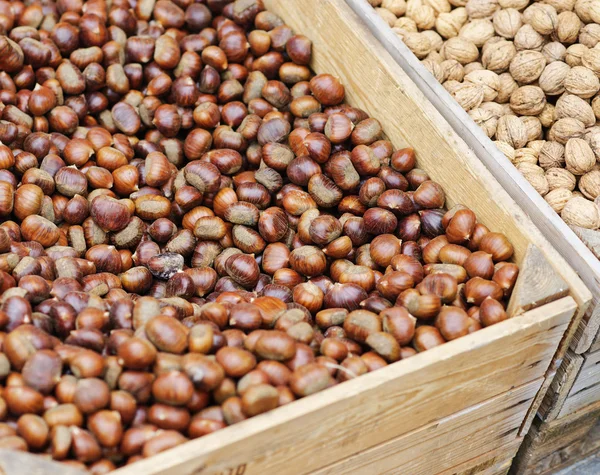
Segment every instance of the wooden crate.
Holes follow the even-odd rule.
[[[115,471],[115,475],[160,474],[217,475],[381,473],[440,474],[504,473],[523,439],[547,385],[548,375],[554,375],[557,349],[574,315],[581,315],[592,298],[583,283],[424,96],[343,0],[316,0],[290,1],[265,0],[265,4],[297,31],[309,36],[314,42],[313,70],[337,74],[346,86],[347,101],[381,120],[386,134],[396,147],[414,145],[419,165],[446,189],[448,206],[463,203],[475,211],[481,222],[507,235],[515,247],[515,260],[522,268],[509,307],[511,319],[339,385]]]
[[[510,471],[511,475],[550,475],[579,461],[600,450],[600,403],[596,403],[573,413],[563,418],[546,423],[536,419],[518,452]]]
[[[597,257],[574,232],[552,209],[468,115],[439,82],[435,79],[392,30],[377,14],[366,0],[346,0],[349,6],[357,13],[404,71],[418,86],[422,92],[491,172],[500,183],[519,204],[556,249],[560,252],[575,269],[592,293],[594,299],[582,319],[580,324],[569,329],[573,336],[570,340],[570,346],[577,355],[586,352],[594,341],[600,327],[600,262]],[[600,242],[583,229],[577,229],[579,234],[600,256]]]
[[[575,310],[580,318],[592,296],[582,282],[463,142],[350,9],[343,0],[288,2],[265,0],[267,7],[282,17],[295,30],[314,40],[313,70],[337,74],[346,86],[347,101],[381,120],[387,137],[397,146],[414,145],[419,165],[446,189],[448,206],[461,202],[472,208],[483,223],[508,235],[515,247],[515,258],[523,269],[508,310],[514,318],[398,363],[191,442],[130,467],[119,469],[114,475],[185,473],[206,474],[366,473],[504,473],[524,436],[547,386],[547,376],[556,370],[556,362],[551,365],[555,352]]]

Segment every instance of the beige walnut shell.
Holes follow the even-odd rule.
[[[437,16],[438,14],[450,12],[452,7],[449,1],[447,0],[424,0],[424,3],[429,6],[433,8]]]
[[[378,15],[391,27],[393,27],[395,22],[396,22],[396,15],[395,15],[390,11],[384,8],[376,8],[375,10]]]
[[[536,140],[535,140],[528,142],[527,147],[532,149],[533,150],[539,155],[539,153],[546,142],[546,140],[540,139]]]
[[[496,139],[507,143],[516,149],[524,147],[528,141],[527,130],[524,124],[518,117],[511,115],[505,115],[498,120],[496,135]]]
[[[495,116],[488,110],[479,107],[469,111],[468,114],[473,120],[484,132],[490,139],[495,135],[498,121],[498,118]]]
[[[589,48],[595,47],[600,41],[600,25],[595,23],[591,23],[584,26],[581,30],[578,39],[579,43]]]
[[[515,35],[514,40],[514,44],[517,50],[517,51],[530,50],[541,51],[546,41],[544,37],[536,31],[534,30],[532,26],[528,24],[524,24],[519,29]]]
[[[533,116],[523,116],[519,118],[524,125],[526,130],[527,142],[535,141],[542,138],[542,126],[540,121],[537,117]]]
[[[577,119],[571,118],[564,118],[558,120],[553,124],[548,133],[548,138],[549,140],[558,142],[564,145],[570,138],[581,138],[585,131],[585,127],[583,123]]]
[[[546,44],[542,49],[542,53],[545,57],[548,64],[557,61],[563,62],[565,58],[566,54],[567,48],[559,42],[554,41]]]
[[[600,214],[598,208],[595,203],[581,196],[573,196],[564,207],[561,213],[562,219],[568,224],[578,226],[589,229],[597,229],[600,225]]]
[[[483,66],[480,62],[475,61],[464,66],[465,76],[475,71],[481,71],[486,69]]]
[[[497,140],[498,141],[493,141],[496,146],[505,156],[507,158],[512,162],[510,163],[514,162],[515,156],[515,150],[511,145],[506,142]]]
[[[443,45],[444,41],[442,38],[436,31],[432,30],[427,30],[420,33],[423,35],[428,38],[431,44],[434,51],[440,51],[440,50]]]
[[[406,17],[402,17],[397,19],[394,25],[394,30],[401,30],[404,32],[412,32],[416,33],[418,30],[416,23],[410,18]]]
[[[600,79],[589,69],[583,66],[576,66],[570,70],[565,79],[565,89],[572,94],[578,95],[583,98],[592,98],[600,89]]]
[[[444,74],[444,70],[440,64],[430,59],[424,59],[422,62],[423,66],[431,73],[438,82],[443,83],[445,79]]]
[[[514,8],[520,11],[524,9],[529,5],[530,1],[531,0],[499,0],[499,4],[502,9]]]
[[[483,100],[487,102],[492,101],[497,97],[500,84],[499,78],[497,74],[491,71],[485,70],[478,70],[469,73],[465,77],[463,81],[482,86],[484,91],[484,98]]]
[[[387,9],[391,12],[397,17],[399,17],[405,14],[407,9],[407,5],[405,0],[383,0],[381,4],[383,8]]]
[[[543,127],[550,128],[554,124],[555,120],[554,116],[555,106],[547,102],[542,112],[538,115],[538,119],[539,119]]]
[[[460,87],[456,88],[451,94],[464,110],[468,111],[479,106],[483,102],[484,94],[483,86],[467,83],[463,83]]]
[[[578,138],[573,138],[568,140],[565,147],[565,162],[567,170],[577,176],[583,175],[592,170],[592,169],[596,163],[596,158],[591,148],[585,140]]]
[[[480,52],[475,44],[464,38],[458,37],[454,37],[447,40],[442,47],[442,54],[448,59],[454,59],[464,65],[477,61]]]
[[[593,110],[590,104],[585,100],[572,94],[565,94],[559,98],[556,104],[555,111],[555,118],[560,119],[568,117],[578,119],[583,123],[585,127],[590,127],[596,124],[596,118]]]
[[[557,95],[562,94],[565,90],[564,82],[571,69],[567,64],[561,61],[555,61],[547,64],[539,78],[539,86],[547,95]]]
[[[595,115],[596,119],[600,121],[600,96],[596,96],[592,101],[592,104],[591,104],[594,115]]]
[[[518,83],[515,81],[510,73],[506,72],[499,75],[499,87],[496,102],[503,104],[508,102],[511,96],[519,87]]]
[[[564,11],[573,11],[576,0],[544,0],[545,3],[554,7],[558,14]]]
[[[447,39],[458,36],[460,29],[462,25],[452,14],[448,13],[441,13],[436,19],[435,28],[438,33],[443,37]]]
[[[484,67],[499,74],[508,70],[512,60],[516,54],[516,49],[513,43],[507,40],[503,40],[496,43],[493,48],[491,47],[482,52],[482,62]]]
[[[469,16],[469,18],[474,19],[490,18],[499,8],[498,0],[469,0],[466,5],[466,10]]]
[[[432,51],[432,47],[431,43],[428,38],[421,33],[406,32],[402,35],[402,39],[406,46],[420,59],[424,58]]]
[[[554,38],[562,43],[569,44],[575,43],[578,39],[579,33],[582,26],[582,23],[578,16],[573,12],[569,11],[565,11],[558,15],[558,22],[556,30],[553,35]]]
[[[598,77],[600,77],[600,50],[596,47],[585,52],[582,58],[582,66],[590,70]]]
[[[459,36],[468,40],[478,47],[482,47],[484,43],[495,35],[494,27],[491,21],[484,19],[475,19],[465,24],[459,31]]]
[[[582,60],[583,56],[588,49],[585,45],[581,44],[575,44],[568,47],[566,52],[565,61],[569,66],[574,67],[582,65]]]
[[[447,80],[443,85],[443,86],[451,95],[456,91],[464,85],[460,82],[455,80]]]
[[[466,5],[468,0],[449,0],[449,3],[454,7],[464,8]]]
[[[441,63],[442,68],[444,69],[446,80],[450,80],[461,81],[463,80],[465,75],[463,66],[457,61],[453,59],[449,59],[451,60],[446,60]]]
[[[543,169],[536,165],[528,162],[522,162],[515,165],[517,169],[524,177],[534,188],[540,195],[544,196],[549,190],[549,186],[546,178]]]
[[[380,6],[382,2],[382,0],[367,0],[370,5],[375,8]]]
[[[564,208],[567,202],[571,199],[573,195],[572,191],[565,188],[557,188],[549,191],[544,197],[546,201],[552,208],[556,213],[560,214]]]
[[[596,0],[577,0],[574,8],[576,12],[583,22],[588,23],[600,23],[600,6]]]
[[[600,162],[600,127],[595,126],[588,129],[585,134],[584,138],[590,146],[597,158]]]
[[[543,90],[537,86],[527,85],[529,86],[522,86],[513,93],[510,99],[510,105],[512,110],[518,115],[535,116],[541,113],[546,103],[546,96]]]
[[[420,30],[427,30],[432,29],[435,25],[436,17],[436,13],[434,9],[428,5],[422,5],[422,7],[415,9],[410,15],[407,10],[407,15],[414,20]]]
[[[551,190],[558,188],[564,188],[573,191],[576,185],[576,177],[572,173],[567,170],[563,168],[550,168],[546,170],[546,177],[548,181],[550,189]]]
[[[500,104],[496,102],[485,102],[481,104],[480,108],[490,112],[494,117],[499,118],[507,114],[504,105]]]
[[[546,61],[544,56],[541,52],[535,51],[519,51],[511,61],[509,70],[514,79],[521,84],[530,84],[536,81],[540,76],[546,65]]]
[[[542,147],[538,155],[539,165],[546,170],[557,167],[564,167],[565,161],[564,155],[565,149],[564,145],[553,141],[547,141]]]
[[[515,150],[515,154],[514,163],[515,165],[526,162],[536,165],[538,164],[538,153],[534,149],[527,147]]]
[[[579,189],[587,199],[594,200],[600,195],[600,170],[591,170],[591,171],[582,176],[579,181]]]
[[[436,63],[441,66],[441,65],[444,60],[444,59],[440,53],[434,50],[432,50],[427,56],[425,59]],[[423,32],[421,33],[425,33],[427,32]],[[445,77],[444,75],[444,79],[445,81]],[[444,81],[439,81],[442,82]]]
[[[517,9],[511,8],[497,10],[493,17],[493,27],[498,35],[507,39],[513,39],[522,25],[522,18],[521,14]]]
[[[450,13],[451,15],[456,18],[456,20],[462,24],[466,23],[469,18],[466,8],[462,7],[461,7],[453,9]]]
[[[550,5],[539,3],[534,3],[523,12],[524,21],[532,26],[536,31],[542,35],[549,35],[554,32],[558,24],[558,15],[555,8]]]

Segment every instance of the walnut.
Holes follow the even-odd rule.
[[[557,27],[558,21],[558,16],[555,8],[550,5],[539,3],[535,3],[524,11],[523,16],[525,22],[530,24],[535,30],[542,35],[549,35],[554,32]]]
[[[546,177],[548,181],[550,189],[551,190],[559,188],[564,188],[570,191],[574,191],[576,184],[576,177],[572,173],[567,170],[563,168],[550,168],[546,170]]]
[[[499,7],[498,0],[469,0],[466,5],[466,9],[470,19],[477,19],[488,18],[492,16]]]
[[[555,106],[547,102],[542,112],[538,115],[538,119],[539,119],[543,127],[550,128],[553,124],[555,122],[554,115]]]
[[[585,53],[589,48],[588,48],[582,44],[575,44],[568,47],[566,52],[565,61],[569,66],[573,67],[582,65],[582,58]]]
[[[499,74],[508,70],[512,60],[516,54],[516,49],[513,43],[509,41],[503,40],[496,43],[494,46],[487,49],[482,53],[482,62],[484,67]]]
[[[461,8],[466,6],[468,0],[449,0],[449,2],[452,6]]]
[[[594,48],[589,50],[585,52],[582,58],[582,65],[590,70],[598,77],[600,77],[600,49]]]
[[[538,155],[539,157],[539,153],[546,142],[546,140],[544,140],[538,139],[540,140],[535,140],[528,142],[527,147],[530,148],[535,151]]]
[[[497,10],[493,17],[493,25],[496,33],[502,37],[509,39],[514,38],[516,34],[522,26],[522,22],[521,13],[517,10],[513,8]]]
[[[438,33],[443,37],[447,39],[458,36],[460,29],[464,23],[460,22],[455,16],[449,13],[441,13],[437,18],[435,24],[435,28]]]
[[[447,80],[443,85],[443,86],[451,95],[460,88],[462,87],[462,83],[459,82],[455,80]]]
[[[432,61],[436,63],[441,66],[441,64],[444,60],[444,59],[441,54],[434,50],[429,53],[429,55],[424,59]],[[444,73],[444,79],[445,81],[445,71]],[[421,33],[425,33],[427,32],[423,32]],[[439,81],[442,82],[444,82],[443,81]]]
[[[451,80],[462,81],[464,78],[464,69],[462,65],[457,61],[453,59],[443,61],[441,65],[445,72],[446,79]]]
[[[565,161],[567,170],[577,176],[579,175],[583,175],[592,169],[596,163],[596,158],[591,148],[585,140],[578,138],[572,138],[567,141],[565,148]]]
[[[467,23],[460,29],[459,36],[464,38],[470,41],[478,47],[481,47],[488,40],[494,36],[495,32],[494,27],[490,21],[485,19],[476,19]]]
[[[371,6],[375,8],[375,7],[379,7],[381,4],[382,0],[368,0],[368,2]]]
[[[421,33],[405,32],[401,37],[406,46],[414,53],[417,58],[421,59],[425,57],[432,51],[432,47],[431,43],[428,38]]]
[[[600,170],[592,170],[581,177],[579,183],[579,189],[587,199],[594,200],[600,195]]]
[[[498,120],[496,135],[497,140],[500,140],[506,142],[514,148],[516,149],[524,147],[527,142],[527,130],[523,122],[519,120],[519,118],[513,115],[505,115]]]
[[[396,16],[390,11],[384,8],[375,8],[376,13],[391,27],[393,27],[395,22],[396,22]]]
[[[557,167],[563,167],[565,162],[564,156],[565,146],[557,142],[551,141],[547,141],[542,147],[538,155],[539,165],[546,170]]]
[[[571,44],[576,42],[582,25],[581,21],[577,15],[569,10],[558,14],[558,22],[556,30],[552,36],[562,43]]]
[[[495,116],[488,110],[479,107],[469,111],[468,114],[473,120],[484,132],[490,139],[495,135],[498,121],[498,118]]]
[[[407,10],[407,15],[414,20],[420,30],[427,30],[432,29],[435,25],[436,18],[436,14],[434,9],[428,5],[422,5],[421,7],[417,8],[409,14]]]
[[[557,188],[549,191],[544,197],[546,201],[552,208],[556,213],[560,214],[564,208],[567,202],[571,199],[573,195],[572,191],[565,188]]]
[[[600,96],[596,96],[592,101],[592,109],[597,120],[600,120]]]
[[[590,146],[597,158],[597,160],[600,160],[600,127],[595,126],[588,129],[585,134],[584,138]]]
[[[442,51],[446,59],[454,59],[464,65],[471,63],[477,60],[479,56],[479,50],[472,42],[464,38],[459,37],[455,37],[447,40],[442,48]]]
[[[583,123],[585,127],[592,127],[596,122],[596,118],[593,109],[587,101],[577,96],[570,94],[565,94],[559,98],[556,104],[555,113],[556,119],[561,119],[567,117],[578,119]]]
[[[563,93],[565,89],[564,85],[566,77],[571,69],[567,64],[561,61],[554,61],[547,65],[539,78],[539,86],[547,95],[558,95]]]
[[[545,45],[542,49],[542,53],[545,57],[548,64],[557,61],[564,61],[567,51],[566,47],[559,42],[550,42]]]
[[[405,17],[401,17],[403,18],[398,18],[396,22],[394,24],[394,30],[398,29],[401,30],[408,32],[418,32],[418,29],[416,23],[411,18]]]
[[[537,165],[538,161],[538,156],[537,152],[533,149],[526,147],[516,150],[515,151],[515,155],[513,163],[516,165],[525,162]]]
[[[484,91],[484,98],[483,100],[487,102],[492,101],[497,97],[500,84],[498,75],[492,71],[482,70],[479,70],[468,73],[464,78],[465,82],[481,85]]]
[[[521,84],[529,84],[536,81],[540,76],[546,66],[546,62],[545,58],[541,52],[533,51],[519,51],[511,61],[509,70],[514,79]]]
[[[397,18],[405,14],[407,9],[407,5],[405,0],[383,0],[381,6],[386,9],[393,13]]]
[[[548,140],[556,141],[564,145],[569,139],[582,137],[585,131],[585,127],[583,123],[577,119],[571,118],[564,118],[556,121],[552,126],[548,133]]]
[[[433,8],[437,16],[441,13],[447,13],[451,11],[451,5],[449,1],[447,0],[424,0],[425,4],[428,5]]]
[[[523,86],[516,90],[512,95],[510,99],[510,104],[511,108],[516,114],[530,116],[535,116],[541,113],[546,103],[546,96],[543,90],[537,86]]]
[[[518,10],[522,10],[528,6],[530,2],[530,0],[499,0],[499,4],[501,8],[505,9],[512,8]]]
[[[465,76],[475,71],[482,71],[486,69],[483,66],[480,62],[475,61],[464,66],[464,68]]]
[[[479,106],[483,102],[484,90],[482,86],[468,83],[463,83],[460,87],[456,88],[451,94],[464,110],[468,111]]]
[[[569,11],[573,11],[575,3],[576,0],[545,0],[545,3],[554,7],[558,14],[562,13],[560,12]]]
[[[589,48],[595,47],[600,41],[600,25],[595,23],[591,23],[584,26],[581,30],[579,36],[579,43]]]
[[[584,23],[600,23],[600,9],[597,0],[577,0],[574,8],[575,12]]]
[[[570,70],[565,79],[565,89],[569,92],[584,98],[592,98],[600,89],[600,79],[588,68],[581,66],[575,66]]]
[[[444,70],[440,64],[432,60],[427,58],[422,61],[422,63],[425,67],[434,77],[438,82],[443,83],[445,78],[444,77]]]
[[[461,7],[453,10],[450,13],[461,25],[465,23],[466,23],[469,18],[466,8]]]
[[[522,162],[515,165],[519,171],[524,177],[534,188],[539,194],[543,196],[548,193],[549,189],[549,185],[544,173],[543,169],[536,165],[528,162]]]
[[[427,30],[422,32],[422,36],[423,35],[428,38],[432,46],[433,50],[437,52],[440,51],[440,50],[443,45],[443,40],[439,34],[436,31],[432,30]]]
[[[495,141],[494,143],[501,152],[512,162],[514,161],[515,155],[515,150],[511,145],[506,142],[502,141]]]
[[[499,75],[499,84],[498,95],[496,99],[497,103],[507,103],[510,99],[513,92],[517,90],[519,86],[510,73],[506,72]]]
[[[600,225],[600,216],[598,208],[594,202],[590,201],[583,197],[577,196],[573,196],[564,207],[561,213],[562,219],[568,224],[578,226],[589,229],[597,229]]]
[[[519,118],[526,128],[527,140],[529,142],[536,140],[542,137],[542,126],[540,121],[537,117],[531,116],[523,116]]]
[[[519,29],[515,35],[514,40],[514,44],[518,52],[519,51],[526,50],[530,50],[541,51],[546,41],[543,36],[534,30],[532,26],[528,24],[523,24]]]
[[[481,104],[480,108],[490,112],[494,118],[499,118],[503,116],[506,115],[505,110],[503,105],[496,102],[485,102]]]

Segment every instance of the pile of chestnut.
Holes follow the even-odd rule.
[[[381,124],[361,110],[343,103],[346,90],[335,76],[310,72],[311,40],[295,33],[257,0],[65,0],[28,2],[0,0],[0,421],[0,448],[29,451],[100,474],[147,457],[502,321],[518,272],[509,240],[480,223],[470,209],[459,204],[446,212],[444,191],[416,163],[412,148],[396,150],[384,137]]]

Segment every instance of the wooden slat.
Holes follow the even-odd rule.
[[[528,432],[537,414],[547,392],[555,378],[557,371],[550,368],[545,377],[543,382],[536,395],[524,419],[518,434],[521,437],[525,436]]]
[[[600,351],[584,355],[584,362],[570,391],[558,415],[558,419],[600,400]]]
[[[468,147],[462,147],[461,152],[466,148],[470,158],[475,154],[500,183],[505,190],[527,211],[527,217],[520,213],[517,220],[523,224],[529,223],[529,217],[550,241],[560,254],[550,246],[537,245],[540,249],[571,288],[571,294],[580,305],[580,310],[569,332],[569,339],[576,338],[573,347],[578,354],[587,350],[600,325],[600,315],[585,312],[590,295],[569,266],[574,266],[582,280],[594,294],[594,307],[600,302],[600,262],[524,178],[442,86],[434,78],[365,0],[346,0],[347,4],[366,22],[373,34],[384,46],[391,55],[393,59],[418,86],[422,92],[437,110],[433,120],[438,119],[440,113],[453,129],[457,131]],[[598,318],[586,321],[580,331],[577,331],[579,320],[593,316]],[[537,231],[530,236],[537,234],[536,240],[542,238]],[[421,127],[419,123],[413,121],[415,127]],[[490,193],[496,198],[496,190]],[[342,60],[346,60],[345,56],[341,56]]]
[[[561,365],[556,374],[548,390],[540,407],[539,412],[541,419],[545,421],[550,421],[556,419],[572,387],[575,382],[584,361],[584,357],[569,350],[564,357]]]
[[[514,388],[544,376],[559,339],[576,307],[572,298],[567,297],[525,314],[438,347],[377,371],[222,430],[115,472],[115,475],[189,473],[201,470],[203,475],[224,472],[245,466],[245,475],[272,473],[306,473],[432,423]]]
[[[71,475],[85,475],[87,472],[62,464],[53,461],[44,457],[25,452],[0,449],[0,475],[48,475],[52,474]]]
[[[532,426],[517,454],[510,472],[511,475],[548,474],[554,473],[559,469],[569,465],[584,457],[591,452],[600,449],[600,401],[590,406],[567,416],[547,423],[537,420]]]
[[[361,475],[407,473],[414,475],[438,474],[455,468],[458,462],[465,460],[472,461],[472,467],[477,467],[480,474],[484,464],[474,461],[481,453],[485,454],[499,447],[509,446],[512,451],[500,454],[503,460],[510,459],[517,452],[514,442],[522,420],[529,406],[529,402],[541,384],[539,379],[458,413],[360,453],[316,471],[314,475]]]
[[[519,438],[508,445],[498,447],[491,451],[467,462],[460,466],[447,471],[439,475],[506,475],[512,464],[513,459],[523,439]],[[504,458],[507,453],[512,454],[508,459]],[[465,470],[468,465],[470,468]]]

